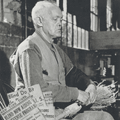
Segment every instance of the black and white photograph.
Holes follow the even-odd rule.
[[[0,0],[0,120],[120,120],[120,0]]]

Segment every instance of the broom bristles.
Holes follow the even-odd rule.
[[[103,81],[97,85],[97,95],[96,99],[91,108],[102,108],[110,106],[111,104],[116,102],[116,98],[118,93],[118,91],[116,91],[115,84],[118,82],[114,82],[109,85],[102,84],[107,80],[105,80]]]

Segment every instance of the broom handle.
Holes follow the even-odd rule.
[[[69,108],[68,111],[63,111],[63,113],[57,116],[55,120],[59,120],[68,116],[69,116],[70,112]],[[80,104],[79,108],[74,111],[74,113],[76,113],[81,110],[82,106]]]
[[[66,116],[66,113],[65,112],[57,116],[55,120],[59,120],[65,117],[63,116]]]

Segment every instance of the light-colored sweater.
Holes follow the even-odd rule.
[[[73,65],[69,58],[68,57],[58,46],[54,44],[55,51],[56,51],[58,55],[56,56],[54,55],[50,44],[41,39],[39,35],[35,33],[31,36],[30,36],[20,44],[16,50],[12,55],[11,58],[14,70],[15,70],[16,76],[16,90],[30,86],[35,84],[39,84],[43,92],[44,91],[52,91],[53,93],[53,101],[56,102],[69,102],[74,101],[77,99],[78,95],[78,89],[74,87],[70,87],[66,86],[65,81],[65,77],[73,67]],[[43,48],[38,47],[39,45]],[[61,57],[61,60],[57,60],[60,58]],[[62,56],[59,55],[59,53],[62,55]],[[62,66],[62,67],[60,66],[61,64]],[[42,49],[42,54],[41,52]]]

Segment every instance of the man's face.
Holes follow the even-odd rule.
[[[62,18],[62,14],[61,10],[57,7],[51,7],[48,11],[44,16],[43,21],[43,30],[46,35],[51,38],[54,38],[62,36],[61,35],[61,26]]]

